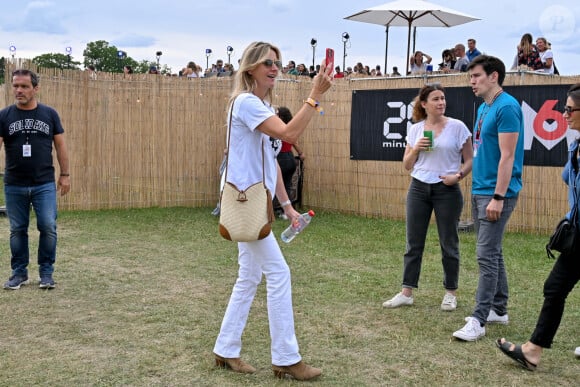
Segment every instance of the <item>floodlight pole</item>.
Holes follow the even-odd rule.
[[[387,24],[386,29],[386,38],[385,53],[384,72],[386,74],[388,74],[388,69],[387,65],[388,59],[388,49],[389,31],[389,27]]]
[[[315,53],[317,42],[318,41],[314,38],[312,38],[310,42],[313,50],[313,54],[312,65],[314,69],[315,67]]]
[[[343,73],[345,72],[346,68],[345,61],[346,63],[346,55],[347,57],[346,50],[346,46],[348,42],[350,37],[348,33],[346,32],[345,31],[342,35],[343,47],[343,65],[342,69]]]

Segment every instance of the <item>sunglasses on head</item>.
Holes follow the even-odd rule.
[[[569,115],[571,115],[573,112],[578,111],[580,110],[580,108],[573,108],[570,106],[565,106],[564,108],[564,112],[568,114]]]
[[[277,60],[266,59],[261,63],[268,67],[272,67],[273,64],[275,64],[277,68],[281,69],[282,67],[283,69],[283,65],[281,61]]]

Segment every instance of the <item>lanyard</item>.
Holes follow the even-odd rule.
[[[478,140],[480,139],[481,131],[483,123],[484,120],[492,106],[495,101],[498,97],[503,91],[503,89],[500,89],[494,96],[492,100],[489,104],[486,103],[480,115],[480,119],[478,121],[476,133],[475,135],[475,139]]]

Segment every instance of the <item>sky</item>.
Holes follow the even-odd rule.
[[[48,53],[66,53],[66,48],[71,47],[73,60],[81,62],[87,43],[103,39],[136,60],[156,61],[156,52],[161,51],[160,63],[168,65],[175,74],[193,60],[204,68],[220,59],[228,63],[227,46],[235,48],[229,60],[236,65],[247,45],[256,40],[271,42],[281,49],[284,65],[290,60],[308,65],[321,63],[326,47],[335,48],[335,64],[350,66],[360,62],[373,68],[377,65],[385,66],[385,26],[345,20],[349,16],[368,8],[390,2],[381,0],[331,1],[282,0],[194,1],[175,0],[165,3],[157,1],[105,0],[94,1],[64,0],[3,0],[0,16],[0,56],[29,58]],[[555,62],[561,74],[580,75],[580,0],[555,0],[554,5],[544,0],[495,0],[477,1],[455,0],[433,0],[430,2],[482,19],[477,21],[449,28],[417,28],[416,48],[432,56],[434,65],[441,61],[441,51],[474,37],[481,52],[501,58],[510,68],[517,46],[523,33],[531,33],[534,39],[543,35],[551,43]],[[405,69],[407,50],[407,27],[390,27],[387,65],[390,73],[392,66]],[[346,44],[342,38],[344,31],[350,35]],[[318,44],[313,48],[310,42],[314,37]],[[207,48],[213,50],[210,57],[205,54]]]

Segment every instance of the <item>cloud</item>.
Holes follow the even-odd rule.
[[[126,47],[149,47],[153,46],[156,42],[156,38],[150,36],[135,34],[127,34],[129,35],[122,36],[118,38],[113,39],[111,43],[119,48]]]
[[[68,29],[64,27],[65,16],[58,13],[58,7],[52,1],[33,1],[24,8],[22,15],[17,15],[4,24],[4,30],[12,32],[35,32],[54,35],[63,35],[68,33]],[[16,19],[17,22],[11,21]]]
[[[268,5],[276,11],[288,11],[292,9],[293,2],[290,0],[268,0]]]

